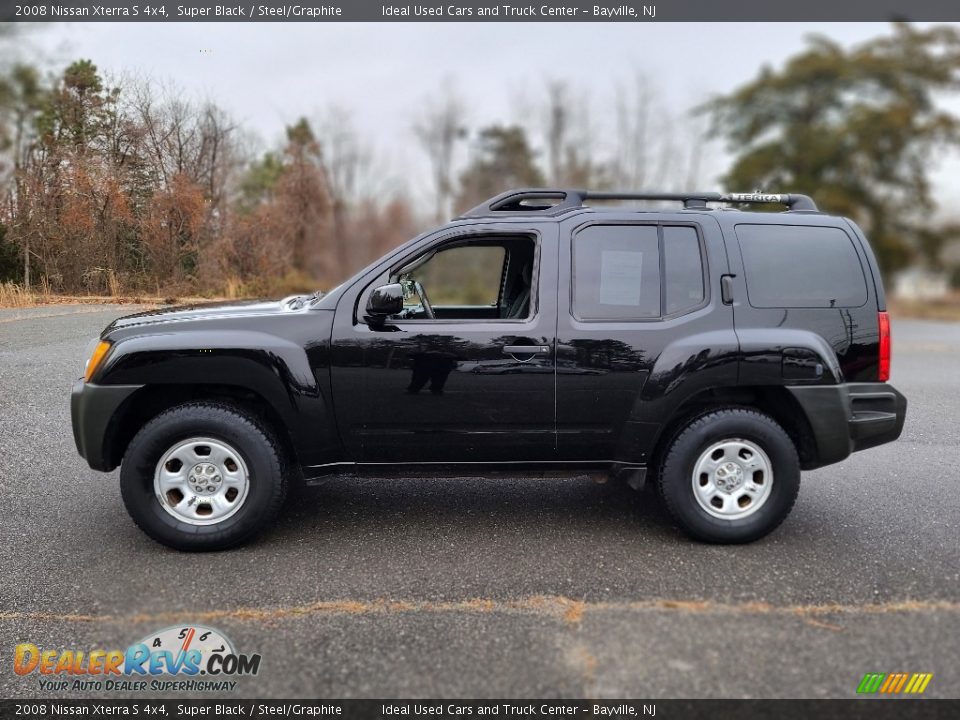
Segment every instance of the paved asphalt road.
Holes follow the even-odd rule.
[[[110,319],[132,308],[82,306],[0,311],[0,697],[43,697],[35,675],[20,678],[11,671],[14,644],[30,641],[46,648],[120,648],[168,624],[199,621],[223,630],[240,651],[263,654],[262,673],[239,683],[239,697],[473,697],[576,696],[599,697],[851,697],[864,672],[934,672],[927,696],[960,697],[960,446],[960,325],[894,321],[894,382],[910,400],[907,425],[900,442],[859,454],[839,465],[805,474],[798,504],[780,531],[746,547],[712,547],[687,541],[672,526],[654,494],[586,480],[482,479],[337,481],[306,491],[269,532],[251,546],[220,554],[181,554],[152,543],[133,526],[121,505],[116,474],[93,473],[76,454],[70,430],[68,395],[86,344]]]

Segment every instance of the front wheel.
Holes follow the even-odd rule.
[[[275,516],[283,502],[286,486],[282,449],[271,433],[254,418],[230,406],[208,403],[191,403],[165,411],[146,424],[132,440],[123,460],[120,477],[122,498],[129,513],[138,526],[153,539],[178,550],[219,550],[240,544],[251,538]]]
[[[703,541],[719,543],[744,543],[763,537],[781,524],[791,510],[799,491],[800,471],[796,448],[782,427],[768,416],[754,410],[731,408],[708,413],[696,419],[676,436],[667,451],[659,481],[659,490],[671,515],[688,534]]]

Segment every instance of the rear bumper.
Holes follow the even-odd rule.
[[[71,415],[74,440],[79,453],[93,470],[110,471],[116,467],[116,463],[111,460],[107,443],[109,426],[117,410],[126,399],[142,386],[138,385],[98,385],[86,383],[81,379],[74,384],[71,395]]]
[[[817,460],[808,469],[838,462],[852,453],[896,440],[901,434],[905,419],[907,401],[903,395],[887,383],[849,383],[840,385],[820,386],[787,387],[803,409],[812,430],[817,447]]]

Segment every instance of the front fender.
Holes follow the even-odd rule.
[[[95,378],[99,384],[165,383],[170,384],[215,382],[248,385],[252,382],[282,390],[286,394],[317,394],[318,388],[303,349],[292,341],[263,332],[251,330],[211,330],[194,332],[175,332],[136,336],[119,340]]]
[[[276,430],[286,432],[302,465],[326,461],[339,450],[329,408],[304,348],[293,341],[257,330],[198,330],[134,336],[118,340],[95,379],[99,386],[202,386],[233,387],[254,393],[267,403],[285,426]]]

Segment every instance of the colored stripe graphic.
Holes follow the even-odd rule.
[[[881,673],[866,673],[857,689],[858,693],[872,694],[878,691],[886,675]]]
[[[889,692],[892,693],[900,693],[910,674],[904,673],[900,673],[897,678],[897,680],[891,688]]]
[[[908,674],[904,673],[897,673],[893,682],[888,690],[890,694],[898,693],[902,682],[903,682],[908,678]]]
[[[933,677],[933,673],[866,673],[863,677],[857,688],[856,692],[862,694],[872,694],[877,693],[890,695],[895,694],[920,694],[924,692]]]

